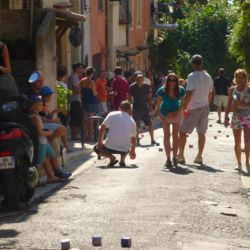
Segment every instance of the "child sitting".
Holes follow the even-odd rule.
[[[73,174],[62,171],[57,160],[56,155],[54,150],[48,142],[46,138],[52,135],[52,131],[50,130],[46,130],[43,128],[43,124],[40,115],[39,117],[39,112],[41,112],[43,108],[42,99],[42,97],[37,95],[32,95],[30,98],[31,105],[30,109],[32,113],[32,121],[36,129],[39,136],[39,142],[38,159],[39,167],[45,162],[46,158],[50,159],[53,166],[54,172],[54,176],[52,173],[52,169],[46,166],[49,164],[45,164],[45,168],[48,180],[49,183],[62,181],[67,179]]]

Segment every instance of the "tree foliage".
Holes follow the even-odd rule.
[[[240,13],[237,22],[233,25],[232,29],[228,38],[228,42],[229,50],[230,52],[243,67],[249,68],[250,64],[250,25],[249,27],[250,21],[250,8],[249,4],[243,3],[236,9],[240,10],[237,12]]]
[[[171,69],[178,73],[181,77],[186,77],[191,70],[190,62],[190,57],[194,54],[201,54],[204,58],[205,63],[204,66],[212,75],[216,75],[217,71],[219,67],[224,67],[228,73],[236,68],[236,63],[229,53],[226,41],[229,34],[229,28],[232,23],[236,22],[236,10],[234,9],[224,1],[198,1],[193,1],[189,0],[187,4],[182,8],[186,18],[178,20],[179,25],[178,29],[164,32],[163,39],[162,41],[155,43],[151,37],[150,55],[153,68],[158,71],[165,71]],[[190,3],[197,2],[194,4]]]

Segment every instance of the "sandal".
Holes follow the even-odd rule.
[[[177,160],[178,163],[184,165],[185,163],[185,157],[178,157]]]
[[[202,157],[196,157],[194,161],[194,163],[196,163],[202,165],[203,165],[203,161]]]
[[[116,160],[114,160],[107,165],[107,167],[111,167],[116,166],[114,165],[118,163],[118,160],[114,159]]]
[[[126,167],[126,166],[125,162],[119,162],[120,167]]]
[[[171,168],[171,160],[169,159],[168,158],[165,164],[165,165],[167,168]]]

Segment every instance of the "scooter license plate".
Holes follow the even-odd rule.
[[[15,168],[15,166],[14,157],[12,156],[6,156],[4,157],[0,157],[0,170],[5,169],[11,169]]]

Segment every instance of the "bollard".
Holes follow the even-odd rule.
[[[163,148],[159,148],[159,152],[163,152]]]
[[[212,127],[212,124],[209,124],[209,127]]]
[[[160,143],[156,143],[156,146],[160,146]]]
[[[218,133],[221,133],[221,130],[218,130]]]
[[[217,139],[217,136],[214,136],[214,139]]]
[[[61,250],[69,250],[70,248],[70,240],[68,239],[64,239],[62,240],[61,241]]]
[[[226,135],[227,138],[229,138],[229,135]]]
[[[99,235],[93,235],[92,238],[92,245],[95,246],[102,246],[102,237]]]
[[[193,148],[193,145],[191,144],[189,144],[189,148]]]
[[[132,244],[132,241],[130,237],[122,237],[121,242],[121,247],[126,248],[130,248]]]

